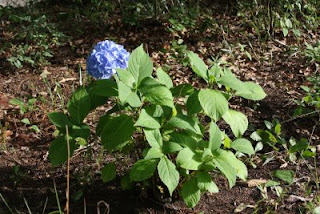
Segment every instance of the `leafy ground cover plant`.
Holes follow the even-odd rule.
[[[320,83],[319,85],[320,79],[320,75],[317,74],[313,76],[308,78],[308,79],[312,85],[309,87],[305,86],[301,86],[305,93],[305,95],[302,99],[295,102],[299,105],[298,107],[295,111],[294,113],[294,117],[313,116],[319,115],[320,107]]]
[[[112,43],[114,48],[95,48],[93,52],[99,60],[94,68],[97,72],[101,68],[108,68],[103,72],[110,73],[110,59],[116,62],[111,70],[116,72],[113,79],[102,79],[111,76],[97,75],[89,69],[89,73],[99,79],[88,85],[80,87],[71,97],[67,106],[68,113],[58,112],[49,113],[48,116],[59,132],[58,136],[51,144],[49,151],[49,157],[53,167],[64,163],[68,156],[68,143],[70,144],[71,154],[80,146],[86,144],[91,134],[91,130],[84,120],[89,113],[108,100],[112,101],[111,109],[107,111],[105,115],[100,118],[95,131],[103,146],[110,154],[130,152],[136,161],[121,181],[122,188],[126,188],[139,181],[144,185],[149,184],[149,188],[159,188],[164,196],[174,197],[176,191],[182,197],[188,207],[194,207],[199,202],[201,195],[208,191],[212,193],[220,191],[212,178],[218,170],[227,177],[230,187],[235,185],[237,177],[244,180],[247,176],[247,169],[244,163],[234,153],[254,154],[254,150],[250,142],[242,136],[248,127],[247,117],[241,112],[231,109],[228,102],[232,97],[237,96],[252,100],[262,100],[266,95],[260,86],[252,82],[242,82],[229,69],[216,66],[209,68],[199,56],[192,52],[187,52],[191,67],[195,74],[204,79],[208,84],[208,88],[196,89],[189,84],[173,86],[171,79],[161,68],[157,68],[153,78],[153,65],[151,59],[144,51],[142,45],[137,48],[130,54],[127,67],[123,68],[118,64],[127,54],[123,47]],[[117,175],[115,161],[105,165],[102,170],[102,181],[107,182],[113,180]],[[232,131],[222,130],[218,125],[222,121],[226,122]],[[92,63],[89,58],[88,64]],[[106,44],[111,42],[102,42]]]
[[[9,53],[7,59],[10,64],[18,68],[22,68],[25,65],[30,65],[35,67],[47,64],[49,59],[53,56],[52,48],[56,46],[60,46],[64,41],[66,37],[63,33],[57,30],[57,26],[49,21],[47,15],[40,15],[33,11],[29,11],[21,10],[10,7],[0,8],[0,17],[4,20],[6,20],[14,26],[10,30],[14,41],[7,42],[4,38],[4,44],[0,51]]]
[[[307,57],[310,62],[320,63],[320,42],[319,40],[314,44],[316,45],[313,45],[306,43],[306,48],[304,52],[305,56]]]
[[[316,148],[310,145],[309,139],[302,138],[298,140],[292,137],[288,141],[282,136],[281,125],[278,120],[273,120],[272,122],[264,121],[265,125],[267,129],[259,129],[252,133],[250,137],[255,141],[257,141],[260,146],[261,144],[261,151],[265,145],[271,148],[275,151],[279,151],[281,149],[286,151],[291,162],[295,162],[298,157],[307,158],[311,158],[316,156]]]

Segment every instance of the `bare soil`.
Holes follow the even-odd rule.
[[[188,82],[198,87],[206,86],[192,74],[190,68],[184,67],[167,54],[163,53],[163,49],[170,47],[173,36],[167,31],[166,24],[147,22],[138,27],[122,26],[119,13],[110,14],[109,22],[104,20],[103,25],[88,24],[89,20],[84,19],[80,22],[70,19],[63,22],[61,29],[71,36],[65,45],[54,50],[54,57],[49,60],[51,64],[40,68],[25,67],[21,69],[14,68],[7,62],[5,53],[0,55],[0,120],[2,127],[2,137],[0,155],[0,192],[14,213],[28,213],[26,202],[33,213],[45,213],[58,209],[54,187],[55,182],[62,208],[65,204],[66,174],[66,166],[52,168],[48,159],[48,148],[53,138],[54,126],[49,122],[46,113],[63,108],[60,103],[50,98],[50,92],[57,93],[56,82],[61,85],[61,95],[66,101],[79,82],[78,64],[85,70],[86,57],[96,42],[107,39],[113,39],[130,50],[144,43],[155,65],[171,65],[170,73],[175,83]],[[193,209],[188,209],[181,200],[174,199],[172,203],[159,201],[150,192],[142,190],[139,186],[130,191],[121,190],[119,179],[107,184],[102,183],[98,172],[103,164],[112,160],[108,154],[101,152],[101,147],[98,142],[94,142],[89,152],[79,151],[71,161],[71,213],[93,213],[233,213],[242,205],[248,206],[239,213],[306,213],[305,205],[306,201],[318,195],[313,171],[315,164],[312,159],[293,162],[288,161],[284,150],[277,152],[266,149],[256,155],[252,160],[258,166],[254,169],[247,160],[249,172],[248,182],[254,179],[277,180],[272,174],[277,169],[291,169],[295,171],[295,182],[290,185],[283,183],[284,193],[279,198],[272,189],[268,188],[266,199],[256,185],[250,187],[247,182],[238,181],[236,186],[229,190],[227,179],[216,173],[211,173],[220,189],[220,193],[203,195],[199,204]],[[232,101],[231,105],[245,113],[255,129],[264,128],[263,121],[277,118],[282,123],[283,135],[287,140],[292,136],[299,139],[303,137],[310,138],[313,145],[319,145],[320,130],[318,125],[313,131],[316,120],[305,118],[284,122],[291,119],[296,105],[293,100],[301,99],[303,95],[299,85],[307,85],[306,77],[315,74],[317,67],[313,64],[309,64],[301,54],[292,55],[288,51],[291,44],[303,44],[304,38],[288,37],[284,39],[280,36],[274,41],[260,43],[251,31],[239,25],[240,20],[230,12],[223,16],[213,15],[217,21],[229,20],[230,33],[222,36],[217,32],[190,32],[183,38],[189,49],[201,54],[204,59],[219,54],[232,64],[234,73],[243,80],[251,80],[260,84],[269,95],[258,104],[239,99]],[[238,50],[232,55],[221,52],[224,38],[230,44],[245,43],[249,41],[252,45],[252,62]],[[21,116],[18,108],[9,104],[9,99],[18,98],[26,101],[33,97],[38,99],[35,107]],[[46,7],[46,13],[53,14],[63,11],[70,12],[71,8],[59,5]],[[122,175],[131,163],[129,155],[125,160],[117,165],[118,175]],[[28,118],[32,124],[36,124],[42,132],[36,133],[20,121],[24,118]],[[0,199],[0,213],[10,213],[1,199]],[[5,37],[6,25],[2,25],[1,37],[9,42],[11,37]],[[89,116],[89,120],[95,121],[95,114],[102,114],[102,110]],[[319,150],[316,159],[318,173],[320,170]],[[78,27],[81,33],[77,34],[69,30]],[[273,156],[272,160],[264,165],[266,158]],[[47,74],[48,84],[44,80],[43,73]],[[300,196],[299,200],[291,196]],[[315,36],[320,32],[312,32]],[[14,173],[14,167],[19,169]],[[53,16],[52,22],[57,21]]]

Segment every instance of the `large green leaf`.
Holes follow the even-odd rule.
[[[145,180],[149,178],[153,175],[155,171],[159,160],[157,159],[143,159],[138,161],[133,165],[133,166],[130,171],[130,180],[133,181],[141,181]]]
[[[205,113],[215,121],[219,120],[225,113],[228,109],[228,102],[226,99],[219,91],[215,90],[206,89],[200,91],[198,97],[201,105]]]
[[[183,148],[178,154],[176,159],[177,165],[178,165],[182,168],[190,170],[198,170],[200,166],[202,163],[202,159],[201,155],[196,154],[189,148]]]
[[[134,125],[135,126],[140,126],[145,128],[154,129],[159,129],[161,127],[158,121],[148,114],[145,109],[142,109],[139,117],[137,121]]]
[[[303,138],[301,139],[292,146],[290,147],[289,151],[290,153],[301,152],[304,150],[305,150],[309,147],[309,143],[307,139]]]
[[[242,136],[247,129],[248,127],[248,121],[247,117],[243,113],[233,110],[230,109],[222,116],[225,121],[229,124],[234,135],[238,138]]]
[[[237,95],[247,99],[254,100],[259,100],[263,99],[266,95],[262,88],[257,84],[253,82],[243,82],[236,77],[230,70],[226,70],[228,71],[218,80],[218,82],[235,90]]]
[[[243,88],[242,87],[243,82],[234,75],[231,71],[227,69],[225,72],[225,73],[221,78],[217,79],[217,82],[223,85],[235,90],[239,90]]]
[[[112,151],[118,150],[124,147],[128,142],[130,140],[134,130],[133,122],[132,117],[124,114],[121,115],[117,117],[109,117],[105,123],[101,134],[101,140],[103,145],[107,150]]]
[[[237,173],[235,168],[233,167],[232,163],[229,162],[228,158],[223,155],[227,155],[229,154],[225,151],[219,149],[220,151],[224,151],[222,152],[217,153],[217,156],[214,157],[213,161],[217,168],[227,177],[229,184],[230,188],[234,186],[235,185]],[[218,151],[217,149],[216,151]]]
[[[135,83],[135,80],[131,73],[127,70],[129,69],[116,69],[118,77],[119,77],[120,81],[121,81],[131,88],[133,88]]]
[[[202,192],[209,191],[211,193],[215,193],[219,192],[219,190],[217,186],[212,180],[211,176],[207,173],[209,172],[200,172],[196,174],[197,182],[198,186],[201,191]]]
[[[170,134],[171,140],[173,142],[175,142],[181,145],[181,146],[190,148],[193,152],[194,151],[198,148],[198,143],[190,134],[182,132],[174,132]]]
[[[255,101],[264,99],[266,97],[266,93],[264,91],[261,86],[253,82],[244,82],[243,85],[243,89],[239,90],[236,91],[236,95],[237,95],[250,100],[255,100]]]
[[[82,88],[73,93],[73,94],[67,105],[68,111],[73,120],[78,124],[81,124],[85,117],[87,116],[91,109],[91,103],[89,94],[87,92],[84,88]]]
[[[121,81],[118,81],[118,88],[120,103],[121,101],[122,105],[126,103],[133,107],[138,107],[142,104],[138,95],[136,94],[138,93],[133,92],[132,89]]]
[[[170,142],[164,141],[163,143],[163,147],[162,149],[165,154],[175,153],[178,152],[184,148],[179,145],[181,144],[177,144],[179,143],[168,141]]]
[[[160,161],[157,167],[160,180],[166,185],[169,191],[170,196],[172,196],[173,191],[175,190],[178,185],[179,181],[179,173],[176,168],[175,164],[170,161],[167,157],[168,156],[165,156],[160,159]]]
[[[196,54],[190,51],[189,53],[188,51],[188,55],[192,69],[196,74],[204,79],[204,80],[208,82],[208,78],[207,73],[208,68],[207,66],[200,57]]]
[[[48,156],[51,162],[51,165],[54,167],[64,163],[67,161],[68,153],[68,151],[67,140],[65,136],[61,136],[57,138],[50,144],[49,153],[49,155]],[[71,157],[76,147],[75,141],[71,138],[69,138],[70,152],[70,157]]]
[[[191,118],[187,116],[182,114],[179,114],[174,117],[173,117],[169,120],[167,124],[176,128],[186,130],[195,134],[202,136],[202,133],[199,124]]]
[[[188,113],[188,115],[192,115],[200,112],[201,110],[202,112],[202,108],[198,98],[199,91],[197,90],[193,92],[188,98],[186,104],[187,109]]]
[[[200,190],[197,184],[197,180],[196,177],[192,177],[192,178],[183,183],[180,193],[181,196],[188,207],[191,208],[195,207],[200,200],[201,194]]]
[[[144,133],[148,142],[151,147],[153,147],[161,149],[163,144],[163,142],[161,134],[159,129],[154,129],[152,130],[148,129],[144,129]]]
[[[211,122],[209,130],[209,148],[213,151],[221,147],[222,137],[221,132],[219,128],[216,124],[217,123]]]
[[[219,169],[227,178],[229,182],[229,186],[231,187],[235,185],[236,177],[237,176],[243,180],[246,180],[248,174],[247,169],[243,162],[237,159],[235,155],[230,151],[226,151],[221,149],[219,149],[214,152],[214,160],[213,158],[214,163]]]
[[[251,142],[246,139],[242,138],[240,138],[236,140],[231,143],[231,148],[235,149],[237,151],[248,154],[250,155],[255,153],[254,149],[251,143]]]
[[[175,97],[184,97],[189,95],[193,93],[194,91],[194,87],[193,89],[192,85],[188,84],[181,84],[176,86],[172,88],[171,89],[172,95]]]
[[[156,72],[157,77],[159,82],[166,86],[166,87],[170,89],[171,88],[173,87],[173,84],[171,79],[169,75],[160,67],[159,67]]]
[[[112,180],[116,177],[116,166],[114,162],[112,163],[107,164],[102,168],[101,173],[103,183],[104,182],[108,182]]]
[[[100,79],[102,80],[97,80],[92,83],[89,87],[88,89],[88,93],[93,94],[98,96],[107,97],[116,96],[118,95],[117,90],[117,86],[116,82],[112,79]]]
[[[157,81],[151,77],[146,77],[141,83],[139,89],[143,96],[153,104],[158,105],[162,105],[174,108],[173,99],[172,95],[169,89],[165,86],[161,84]]]
[[[82,124],[78,126],[77,125],[73,125],[69,130],[69,135],[75,139],[75,138],[80,137],[86,139],[89,137],[90,133],[90,127],[86,124]]]
[[[133,51],[130,55],[128,65],[128,70],[131,74],[135,80],[136,84],[136,86],[140,86],[139,85],[144,78],[149,77],[151,76],[153,69],[152,61],[151,60],[149,56],[145,52],[142,45],[141,45]]]
[[[144,150],[144,159],[152,159],[159,158],[163,156],[164,156],[164,155],[161,150],[162,149],[155,147],[151,147],[153,148],[148,148]]]
[[[294,171],[290,170],[277,170],[273,173],[274,175],[274,176],[280,179],[289,183],[290,185],[293,181],[294,175]]]
[[[71,125],[72,127],[72,123],[69,120],[68,116],[61,112],[53,112],[48,114],[48,117],[52,123],[53,124],[58,128],[66,129],[65,128],[66,125],[70,127]]]

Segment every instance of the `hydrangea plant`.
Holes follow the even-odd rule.
[[[87,59],[87,70],[90,75],[98,79],[111,79],[112,75],[116,73],[116,69],[121,68],[127,68],[128,64],[129,54],[122,45],[119,45],[112,41],[107,40],[98,43],[94,48]]]
[[[99,138],[104,148],[111,154],[132,151],[131,155],[136,161],[128,172],[121,179],[121,187],[126,188],[131,187],[134,182],[141,182],[151,188],[160,190],[161,198],[175,197],[174,191],[182,197],[188,207],[194,207],[200,201],[201,195],[208,191],[214,193],[220,191],[214,181],[214,177],[219,170],[228,180],[230,187],[235,186],[237,177],[243,180],[247,179],[247,169],[245,165],[236,155],[240,153],[248,155],[254,154],[254,150],[250,142],[243,136],[248,127],[248,118],[242,113],[230,108],[228,101],[235,96],[257,101],[263,99],[266,95],[263,90],[258,84],[251,82],[244,82],[239,79],[227,68],[223,68],[217,64],[209,68],[197,54],[189,51],[188,56],[192,70],[208,83],[208,88],[197,89],[188,84],[174,86],[169,74],[157,67],[154,78],[152,61],[141,45],[130,54],[127,68],[116,69],[117,73],[114,79],[98,79],[106,73],[110,74],[110,66],[100,67],[102,61],[107,65],[113,62],[115,57],[110,58],[112,62],[107,62],[108,57],[100,58],[98,54],[93,59],[89,59],[89,72],[97,74],[98,80],[85,87],[81,87],[73,94],[68,103],[68,114],[61,112],[55,112],[48,114],[49,118],[59,131],[59,135],[51,144],[49,151],[49,158],[54,167],[64,163],[68,157],[67,143],[70,144],[71,156],[75,149],[88,141],[91,131],[88,125],[84,123],[85,117],[98,106],[105,104],[110,97],[117,97],[113,101],[113,107],[102,116],[97,124],[95,133]],[[101,170],[102,182],[112,181],[117,175],[115,161],[105,165]],[[219,127],[222,119],[230,127],[224,130]],[[101,52],[100,48],[104,50],[108,48],[97,46],[93,55]],[[121,53],[117,47],[115,53]],[[96,68],[92,72],[91,67]]]

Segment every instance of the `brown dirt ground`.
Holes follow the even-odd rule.
[[[46,213],[57,209],[54,187],[54,182],[56,183],[62,207],[64,206],[66,182],[66,166],[51,168],[47,152],[53,137],[54,126],[49,123],[46,113],[63,107],[57,103],[51,102],[49,91],[55,92],[55,81],[60,82],[63,98],[67,99],[78,84],[79,75],[78,70],[79,63],[85,70],[85,59],[93,45],[98,41],[113,38],[130,50],[144,43],[155,64],[171,64],[170,74],[176,82],[189,82],[198,87],[202,86],[189,69],[181,66],[161,51],[170,45],[172,37],[166,30],[166,25],[151,23],[138,28],[121,26],[120,15],[114,14],[112,23],[108,23],[105,29],[99,29],[83,21],[80,25],[83,35],[73,35],[68,44],[55,50],[54,57],[50,60],[51,64],[40,69],[26,68],[19,70],[9,66],[5,59],[5,54],[0,57],[0,120],[4,130],[6,142],[1,144],[7,148],[0,150],[0,192],[12,209],[27,213],[25,198],[33,213],[41,213],[46,204]],[[248,187],[248,183],[239,181],[235,187],[229,189],[225,178],[220,175],[212,174],[221,191],[216,194],[205,194],[198,205],[193,209],[188,209],[181,200],[175,200],[171,203],[161,203],[149,195],[145,196],[138,187],[131,191],[122,191],[118,180],[103,185],[98,173],[100,166],[95,160],[101,157],[101,148],[96,141],[88,153],[81,151],[71,161],[71,193],[73,197],[79,191],[83,191],[83,197],[77,201],[71,201],[71,213],[82,213],[85,206],[88,213],[98,213],[97,206],[102,212],[108,210],[112,213],[201,213],[233,213],[240,204],[250,205],[240,213],[267,213],[303,213],[303,201],[291,201],[290,196],[295,195],[307,198],[304,190],[308,188],[313,196],[317,194],[316,186],[307,165],[314,166],[313,162],[300,161],[296,163],[286,162],[283,151],[270,153],[275,158],[267,164],[263,166],[264,154],[260,152],[253,160],[258,168],[252,168],[248,162],[249,174],[248,179],[272,179],[272,171],[283,167],[294,170],[297,181],[290,185],[282,185],[285,189],[284,197],[277,197],[274,191],[268,189],[268,198],[265,200],[257,187]],[[234,65],[234,73],[243,80],[252,80],[260,84],[268,95],[266,99],[262,100],[254,112],[253,103],[238,99],[231,102],[232,106],[247,114],[251,124],[258,128],[263,128],[263,120],[271,120],[277,117],[281,122],[290,119],[296,106],[293,100],[303,97],[299,86],[305,84],[306,77],[312,75],[316,69],[315,65],[306,63],[305,58],[300,55],[290,55],[286,51],[290,43],[303,42],[290,37],[288,39],[278,38],[285,46],[273,41],[263,45],[250,33],[239,27],[237,17],[225,13],[224,17],[216,15],[216,19],[228,18],[231,32],[224,36],[230,45],[250,41],[254,48],[253,60],[249,61],[238,50],[232,56],[225,54],[226,59]],[[223,38],[215,32],[207,33],[194,32],[184,38],[189,50],[202,50],[203,59],[217,54],[222,47]],[[293,136],[298,138],[309,137],[315,123],[308,118],[283,123],[283,135],[287,138]],[[7,102],[12,98],[21,98],[25,100],[32,97],[37,97],[36,108],[21,116],[17,108]],[[41,129],[41,133],[35,133],[19,120],[27,118]],[[314,132],[312,142],[319,145],[319,125]],[[40,74],[48,71],[49,89]],[[48,11],[51,13],[68,9],[57,6]],[[125,161],[118,164],[119,174],[123,174],[124,168]],[[0,214],[8,212],[4,204],[0,201]],[[63,27],[71,29],[75,23],[68,20]],[[108,162],[111,157],[104,153],[102,163]],[[13,166],[19,166],[18,174],[13,174]],[[317,163],[319,172],[320,161],[318,152]],[[272,61],[269,57],[272,49]],[[262,57],[269,60],[260,61]],[[76,45],[72,49],[70,44]],[[257,204],[259,208],[253,209]]]

